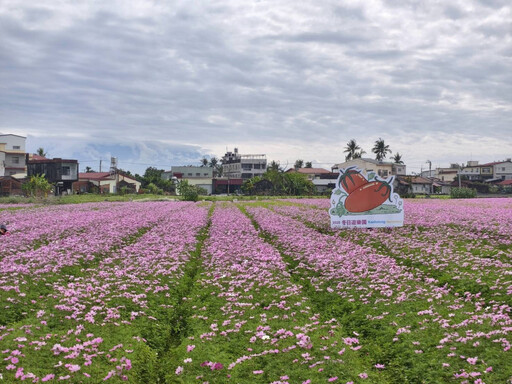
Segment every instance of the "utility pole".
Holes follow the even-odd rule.
[[[99,167],[99,172],[102,172],[102,161],[100,158]]]
[[[429,160],[428,160],[425,162],[429,164],[429,180],[432,182],[431,165],[431,161]],[[433,192],[433,183],[432,183],[430,185],[430,194],[434,193]]]

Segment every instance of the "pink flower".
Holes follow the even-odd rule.
[[[65,367],[67,367],[71,372],[75,372],[81,369],[81,367],[80,366],[75,364],[76,365],[70,364],[66,364]]]
[[[360,373],[358,376],[362,379],[366,379],[368,378],[368,374],[363,372],[364,373]]]
[[[177,375],[181,375],[183,373],[184,369],[182,366],[178,366],[175,371],[176,376]]]
[[[332,377],[328,379],[328,382],[333,382],[338,380],[338,377]]]
[[[253,374],[257,375],[258,374],[262,374],[265,372],[262,370],[255,370],[254,369]]]
[[[188,345],[187,348],[187,352],[190,352],[194,350],[195,349],[195,345]]]
[[[478,359],[478,357],[473,357],[475,358],[467,358],[467,362],[472,365],[475,365]]]
[[[385,367],[385,365],[383,364],[375,364],[375,368],[380,369],[384,369]]]

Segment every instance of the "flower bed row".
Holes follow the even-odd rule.
[[[397,381],[448,380],[458,379],[462,382],[472,377],[476,380],[482,379],[486,382],[502,382],[511,376],[512,371],[506,362],[510,347],[508,339],[511,329],[510,309],[507,305],[489,304],[477,294],[468,293],[460,295],[417,269],[395,265],[392,257],[376,252],[335,235],[323,234],[290,217],[274,213],[269,209],[253,207],[248,209],[262,229],[272,235],[274,243],[295,260],[297,273],[313,283],[319,304],[334,312],[343,324],[362,335],[363,347],[376,363],[385,364]],[[407,374],[402,373],[408,364],[412,367]]]
[[[147,375],[155,375],[159,362],[156,352],[158,345],[168,343],[172,329],[171,320],[176,318],[175,308],[180,304],[179,289],[189,257],[195,249],[197,232],[206,225],[208,207],[187,203],[143,204],[144,209],[125,210],[125,216],[107,222],[109,230],[95,232],[93,243],[100,245],[96,262],[83,265],[77,264],[71,269],[63,269],[50,276],[42,275],[45,291],[35,292],[38,310],[30,311],[22,320],[0,327],[0,346],[3,358],[0,362],[0,371],[6,380],[57,381],[95,383],[105,380],[115,381],[146,382]],[[132,235],[118,241],[125,226]],[[136,233],[140,225],[152,227],[150,231]],[[56,251],[54,258],[67,257],[64,253]],[[103,248],[110,240],[110,249]],[[130,204],[125,204],[125,208],[131,208]],[[31,287],[36,290],[42,286]]]
[[[261,238],[249,219],[231,204],[216,206],[203,253],[203,269],[188,299],[192,315],[189,324],[189,336],[173,353],[177,357],[172,368],[177,379],[184,382],[235,383],[303,383],[337,381],[344,383],[370,377],[379,378],[379,373],[359,351],[361,347],[356,335],[346,333],[334,319],[322,320],[312,307],[309,299],[293,281],[279,252]]]

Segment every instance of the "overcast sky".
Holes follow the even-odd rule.
[[[435,166],[448,166],[450,162],[491,161],[512,157],[512,8],[510,0],[362,0],[358,1],[324,0],[228,0],[224,1],[62,0],[1,0],[0,5],[0,132],[27,136],[27,152],[43,146],[51,157],[78,158],[82,169],[117,156],[121,168],[141,173],[148,165],[168,169],[173,165],[197,164],[202,155],[221,155],[237,146],[241,153],[265,153],[267,158],[291,166],[298,157],[325,169],[344,159],[343,151],[348,140],[355,139],[370,156],[374,141],[382,137],[394,153],[400,152],[410,172],[428,168],[427,159]]]

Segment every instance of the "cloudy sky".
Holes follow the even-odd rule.
[[[27,136],[27,151],[45,148],[51,157],[78,158],[82,169],[87,165],[97,169],[101,158],[105,162],[117,155],[120,167],[142,173],[147,166],[169,169],[173,165],[195,164],[203,155],[220,155],[236,146],[243,153],[265,153],[270,160],[290,165],[299,158],[327,168],[344,159],[343,149],[349,139],[355,139],[371,157],[371,146],[380,137],[405,159],[409,172],[427,168],[426,159],[434,166],[446,166],[451,162],[465,162],[471,159],[485,162],[512,157],[512,6],[509,0],[321,0],[232,0],[214,1],[86,0],[1,0],[0,5],[0,132]]]

